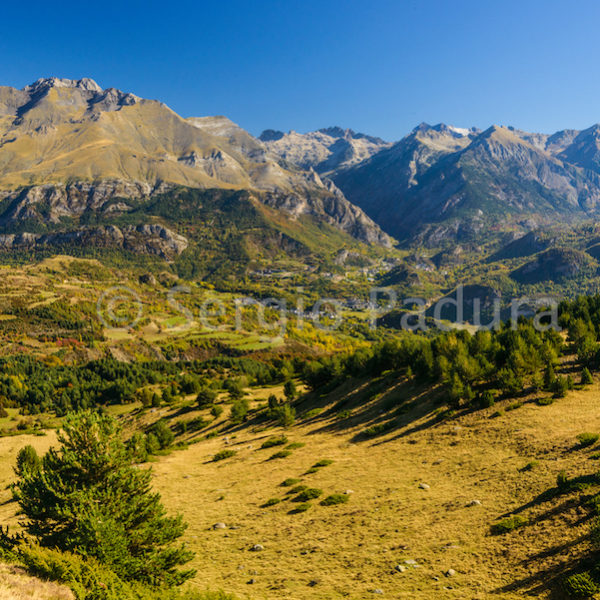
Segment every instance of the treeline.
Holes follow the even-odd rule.
[[[70,412],[92,408],[100,405],[123,404],[137,400],[156,405],[162,402],[171,403],[181,395],[196,394],[204,386],[222,390],[231,379],[243,379],[245,385],[264,385],[286,381],[299,369],[298,361],[280,357],[262,360],[248,358],[220,357],[204,360],[171,362],[167,361],[154,361],[127,363],[108,358],[92,361],[82,365],[53,365],[31,356],[19,355],[0,359],[0,407],[19,407],[22,414],[34,415],[51,411],[60,417]],[[154,399],[149,386],[157,386]]]
[[[349,377],[376,377],[387,371],[395,371],[407,376],[413,376],[425,382],[440,383],[445,387],[450,404],[457,406],[477,402],[484,406],[490,406],[498,395],[515,396],[527,391],[547,390],[560,397],[576,383],[571,376],[556,375],[561,355],[568,353],[577,355],[577,365],[582,383],[591,383],[591,370],[600,368],[600,295],[562,303],[559,308],[559,322],[562,332],[553,329],[541,330],[535,327],[532,319],[521,319],[515,328],[506,322],[496,331],[482,330],[472,334],[465,330],[439,333],[433,336],[402,332],[397,337],[347,355],[330,356],[307,362],[302,373],[303,379],[310,389],[317,390],[336,385]]]

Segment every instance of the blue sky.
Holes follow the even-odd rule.
[[[160,99],[184,116],[225,114],[256,135],[266,128],[305,131],[333,124],[397,140],[421,122],[487,127],[494,122],[547,133],[564,128],[582,128],[600,121],[600,41],[597,33],[600,5],[596,0],[561,1],[553,0],[396,0],[309,0],[202,2],[105,2],[98,3],[52,2],[2,3],[0,51],[0,84],[21,87],[42,76],[91,77],[104,87],[117,87],[144,97]]]

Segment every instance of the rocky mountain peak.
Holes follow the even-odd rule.
[[[87,91],[98,92],[102,92],[103,90],[95,81],[90,78],[84,78],[76,80],[54,77],[48,78],[41,78],[24,88],[23,91],[36,94],[44,92],[51,88],[75,88]]]
[[[355,137],[355,132],[351,129],[344,129],[338,126],[331,126],[333,127],[323,128],[319,129],[318,132],[336,138],[346,138],[351,139]]]

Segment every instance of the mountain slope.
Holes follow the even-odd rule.
[[[441,237],[461,238],[460,230],[467,235],[489,229],[491,223],[501,217],[501,228],[528,219],[525,229],[549,223],[586,218],[596,213],[600,205],[600,178],[591,168],[594,158],[588,158],[591,134],[582,141],[570,131],[552,136],[530,134],[509,128],[494,126],[483,132],[472,130],[458,130],[442,125],[434,127],[422,125],[405,138],[390,148],[357,165],[335,174],[333,179],[351,201],[360,206],[389,233],[400,238],[411,238],[419,231],[435,232],[432,243],[439,243],[440,224],[447,226]],[[563,160],[567,155],[572,157],[577,153],[581,158],[576,165]]]
[[[224,117],[183,118],[158,101],[145,99],[111,88],[104,90],[91,79],[73,80],[52,78],[42,79],[21,90],[0,86],[0,226],[5,233],[51,231],[72,227],[85,215],[93,213],[108,219],[130,212],[136,203],[181,187],[209,190],[251,191],[256,200],[276,209],[293,222],[304,216],[334,227],[368,244],[389,245],[391,241],[358,207],[352,206],[331,182],[322,180],[314,171],[305,171],[292,165],[282,166],[280,159],[270,153],[264,144]]]

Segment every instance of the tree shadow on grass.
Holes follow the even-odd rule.
[[[342,432],[362,425],[364,430],[353,435],[352,442],[364,441],[378,437],[394,430],[404,428],[417,421],[421,421],[431,413],[431,418],[415,427],[415,429],[425,429],[439,422],[441,416],[436,412],[445,400],[441,386],[423,383],[391,373],[370,380],[358,379],[347,380],[340,385],[318,395],[314,392],[305,396],[296,406],[306,414],[315,411],[319,412],[305,422],[320,425],[311,433]]]
[[[492,590],[492,594],[517,593],[525,597],[537,597],[547,593],[552,600],[565,600],[570,597],[565,593],[563,584],[565,579],[571,575],[593,568],[598,563],[598,557],[593,554],[585,556],[577,555],[577,549],[589,543],[590,533],[588,532],[572,539],[549,545],[545,549],[532,552],[520,562],[520,566],[529,571],[529,575],[516,579],[508,584]],[[582,515],[576,515],[575,509],[586,504],[595,494],[592,490],[591,485],[597,486],[600,482],[597,476],[591,475],[574,478],[565,486],[551,488],[540,494],[527,503],[509,513],[504,513],[503,517],[518,514],[534,507],[553,502],[553,505],[529,520],[527,526],[543,525],[552,519],[565,518],[569,519],[569,527],[576,527],[589,521],[595,515],[591,509]],[[554,561],[550,566],[539,566],[546,561]],[[561,502],[555,502],[562,497]]]

